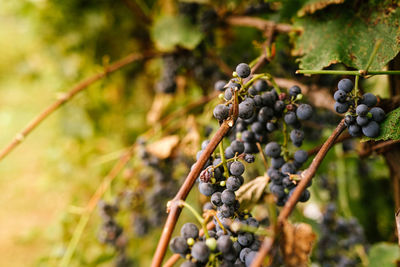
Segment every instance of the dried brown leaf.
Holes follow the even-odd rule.
[[[261,176],[241,186],[239,190],[235,192],[238,200],[239,200],[241,209],[249,209],[253,206],[260,200],[263,195],[268,184],[268,178],[264,176]]]
[[[149,144],[146,148],[149,153],[159,158],[160,159],[165,159],[171,156],[173,152],[179,143],[179,138],[176,134],[171,136],[167,136],[153,143]]]
[[[180,147],[181,151],[185,154],[192,157],[195,157],[197,152],[200,145],[200,136],[198,128],[196,122],[194,115],[190,115],[187,120],[185,124],[185,125],[187,132],[186,136],[183,138]]]
[[[153,100],[152,106],[147,114],[147,123],[150,125],[157,123],[160,119],[164,110],[172,100],[172,96],[167,95],[163,94],[156,94]]]
[[[295,266],[297,267],[308,266],[309,260],[309,255],[312,249],[312,246],[316,236],[309,224],[302,223],[293,225],[286,221],[283,226],[283,237],[282,241],[281,246],[284,256],[285,266],[293,267]]]

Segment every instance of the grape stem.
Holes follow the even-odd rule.
[[[229,171],[228,173],[227,163],[224,152],[223,145],[223,140],[221,140],[221,142],[219,144],[219,148],[220,152],[221,162],[223,166],[224,170],[224,175],[225,177],[229,177]]]
[[[296,74],[321,74],[342,75],[351,75],[362,76],[364,77],[370,75],[400,75],[400,70],[380,71],[375,71],[357,70],[353,71],[337,70],[298,70],[297,69]]]
[[[259,153],[262,159],[265,169],[266,170],[268,170],[268,165],[267,160],[265,156],[262,148],[260,143],[258,142],[256,142],[257,147],[259,151]]]
[[[335,141],[346,128],[343,118],[331,135],[325,142],[317,154],[308,168],[302,172],[301,176],[302,178],[300,182],[289,199],[287,201],[285,205],[281,211],[278,217],[278,221],[275,227],[274,233],[274,237],[279,236],[282,229],[284,223],[287,219],[295,207],[302,193],[306,189],[326,155],[329,150],[333,145]],[[265,257],[269,254],[277,238],[265,238],[260,249],[250,267],[257,267],[261,266],[263,262]]]

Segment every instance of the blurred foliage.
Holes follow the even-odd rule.
[[[180,54],[182,61],[177,71],[177,92],[171,97],[162,95],[161,108],[155,112],[159,119],[149,123],[148,113],[155,110],[153,100],[157,98],[156,84],[163,71],[163,57],[136,62],[94,84],[60,109],[38,128],[24,143],[2,162],[0,183],[5,192],[0,198],[3,209],[0,213],[2,239],[0,246],[5,251],[0,260],[0,265],[15,266],[54,266],[59,262],[71,237],[82,211],[91,196],[123,151],[147,131],[156,130],[147,135],[149,144],[171,134],[177,134],[182,140],[193,130],[203,139],[219,125],[212,119],[213,100],[172,119],[166,127],[161,125],[162,119],[212,92],[213,82],[227,76],[220,70],[220,61],[225,62],[231,70],[240,62],[250,62],[260,55],[265,37],[262,32],[252,28],[228,26],[223,20],[227,15],[251,15],[303,27],[302,36],[279,34],[275,38],[276,58],[262,69],[278,77],[295,78],[305,83],[313,82],[334,89],[338,79],[321,77],[313,78],[295,77],[294,72],[298,67],[296,60],[300,60],[300,67],[320,69],[336,62],[333,68],[364,67],[376,40],[382,37],[385,41],[371,68],[383,68],[399,51],[398,11],[390,1],[368,1],[357,7],[353,1],[309,1],[304,0],[260,1],[186,1],[122,0],[116,1],[96,0],[28,0],[14,1],[0,0],[0,124],[2,131],[0,142],[2,148],[36,114],[78,81],[100,71],[108,64],[133,52],[160,51],[165,54]],[[393,213],[394,207],[388,168],[380,156],[360,160],[354,150],[359,143],[356,139],[342,144],[340,149],[330,151],[320,168],[312,187],[312,203],[319,207],[319,213],[329,201],[336,202],[341,216],[357,218],[363,226],[369,243],[384,241],[395,242]],[[110,266],[115,257],[115,250],[96,241],[101,219],[94,213],[79,243],[74,255],[72,266]],[[137,266],[149,266],[161,229],[151,229],[146,237],[138,237],[133,233],[130,213],[127,208],[118,214],[118,218],[129,238],[128,253]],[[324,128],[308,128],[304,148],[310,149],[324,141],[341,118],[330,112],[318,110],[314,117],[315,123]],[[390,264],[399,256],[394,245],[379,244],[370,247],[370,263],[381,260]],[[104,196],[109,202],[123,190],[136,188],[141,181],[128,182],[120,175]],[[380,78],[373,86],[370,81],[363,82],[369,91],[389,96],[386,78]],[[301,204],[293,217],[311,224],[318,234],[318,219],[304,216],[308,204]],[[327,190],[321,183],[323,179],[342,190],[332,199]],[[194,188],[187,200],[199,209],[203,200]],[[145,169],[139,156],[135,155],[127,167],[135,170]],[[265,172],[260,163],[248,174],[247,181]],[[187,164],[182,164],[173,176],[177,181],[188,172]],[[178,226],[194,218],[184,210]],[[189,163],[193,162],[196,151],[190,151],[183,156]],[[194,118],[190,128],[188,121],[192,114]],[[198,140],[194,146],[200,147]],[[291,56],[296,53],[302,57]]]

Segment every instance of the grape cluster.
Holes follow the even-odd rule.
[[[280,128],[280,123],[286,127],[289,126],[292,128],[289,135],[290,140],[295,147],[300,147],[304,139],[304,133],[301,127],[301,121],[310,119],[312,115],[312,107],[307,104],[299,104],[298,102],[302,97],[301,90],[298,86],[294,86],[289,89],[288,93],[276,91],[280,89],[270,89],[266,81],[261,79],[256,81],[245,93],[241,94],[241,85],[237,83],[237,79],[233,79],[227,86],[224,81],[218,81],[215,85],[215,90],[224,91],[224,99],[228,102],[216,106],[214,110],[214,116],[220,121],[224,120],[228,117],[231,103],[235,90],[239,95],[239,116],[235,128],[235,135],[240,137],[243,142],[245,153],[258,153],[257,143],[265,145],[268,141],[268,136]],[[276,142],[271,142],[266,145],[265,150],[266,155],[271,158],[271,167],[268,171],[268,174],[271,179],[270,190],[277,198],[277,204],[280,206],[284,205],[289,196],[291,195],[296,185],[291,178],[307,159],[308,155],[306,151],[302,150],[295,151],[292,161],[288,154],[287,147],[283,148]],[[237,66],[236,71],[239,78],[247,78],[250,74],[250,69],[246,64],[242,63]],[[299,201],[307,201],[310,196],[310,192],[305,190]],[[227,147],[227,157],[234,155],[231,147]]]
[[[379,123],[385,119],[385,113],[383,109],[379,107],[374,107],[377,103],[377,97],[371,93],[366,93],[359,98],[353,91],[354,86],[351,80],[347,79],[341,79],[338,84],[338,89],[334,95],[335,103],[334,108],[336,112],[342,114],[347,113],[345,117],[345,123],[348,128],[349,134],[355,137],[363,135],[373,138],[378,136],[380,132],[380,128]]]
[[[246,211],[239,210],[239,203],[236,197],[235,193],[244,182],[243,174],[245,170],[245,165],[238,159],[241,159],[249,163],[254,162],[254,156],[249,154],[244,154],[244,144],[238,140],[234,140],[229,147],[233,154],[232,157],[227,157],[222,160],[221,155],[210,158],[199,177],[199,189],[202,194],[210,198],[210,202],[206,203],[202,209],[206,212],[212,210],[214,216],[213,220],[216,227],[208,231],[208,236],[200,237],[198,229],[193,223],[186,223],[181,229],[181,236],[176,237],[170,242],[170,247],[175,253],[179,253],[184,258],[188,260],[180,266],[204,266],[209,262],[217,260],[220,262],[220,266],[249,266],[255,257],[260,246],[260,242],[258,236],[246,231],[242,231],[238,228],[233,227],[232,222],[236,222],[236,225],[247,225],[255,228],[259,227],[259,222]],[[206,147],[209,141],[205,140],[202,145],[203,150]],[[223,152],[226,154],[228,149]],[[201,155],[202,151],[197,154]]]
[[[161,160],[147,152],[144,141],[139,141],[139,154],[144,165],[149,168],[139,174],[141,177],[141,184],[137,191],[127,190],[124,195],[126,200],[131,207],[133,211],[132,215],[135,234],[138,236],[143,236],[147,234],[148,230],[152,227],[157,227],[163,223],[166,217],[165,208],[167,201],[175,195],[177,191],[177,180],[173,178],[173,171],[172,167],[174,164],[172,159],[165,159]]]
[[[178,70],[181,66],[178,54],[173,53],[171,54],[167,54],[162,57],[162,64],[163,64],[161,77],[160,78],[156,85],[156,89],[158,92],[167,93],[174,93],[176,90],[176,77]]]
[[[119,208],[117,203],[111,204],[107,203],[103,201],[99,201],[99,209],[100,215],[103,221],[99,232],[98,237],[101,243],[111,245],[115,249],[117,253],[115,262],[115,266],[120,267],[125,267],[132,266],[133,263],[131,259],[127,257],[125,251],[128,244],[127,237],[123,233],[123,228],[115,221],[115,216],[118,212]]]
[[[363,230],[361,226],[355,218],[347,219],[342,218],[336,215],[336,205],[332,203],[327,206],[321,224],[321,235],[317,246],[316,247],[316,257],[319,263],[323,266],[339,266],[344,267],[359,266],[360,261],[355,250],[356,245],[366,246]]]

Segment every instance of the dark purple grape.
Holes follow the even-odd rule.
[[[250,75],[251,71],[250,66],[245,63],[240,63],[236,68],[236,72],[240,78],[246,78]]]
[[[230,146],[233,152],[235,153],[242,154],[244,151],[244,146],[243,142],[239,141],[240,140],[236,140],[232,142]]]
[[[357,106],[356,110],[356,114],[360,116],[366,116],[368,113],[368,106],[364,104],[361,104]]]
[[[232,190],[226,189],[222,192],[221,197],[221,199],[223,203],[227,205],[233,205],[236,199],[235,194]]]
[[[356,121],[359,126],[364,126],[368,124],[369,120],[369,118],[368,117],[358,116],[357,117]]]
[[[214,109],[213,113],[215,118],[220,121],[222,121],[228,118],[229,114],[229,107],[226,106],[222,104],[218,104]]]
[[[295,124],[297,121],[296,113],[291,111],[290,111],[286,113],[284,117],[284,120],[286,124],[291,125]]]
[[[185,223],[182,227],[180,233],[183,238],[187,239],[191,238],[196,239],[199,235],[199,230],[197,226],[195,224],[191,223]]]
[[[289,88],[289,95],[293,97],[297,97],[298,94],[301,94],[301,90],[299,86],[295,85]]]
[[[378,123],[375,121],[370,121],[367,125],[362,127],[362,131],[364,135],[371,138],[375,138],[375,137],[379,136],[380,131],[380,127]]]
[[[226,188],[233,191],[237,191],[240,187],[242,184],[240,178],[233,176],[232,176],[228,178],[226,182]],[[214,194],[216,194],[215,192]]]
[[[371,108],[372,107],[374,107],[377,103],[377,98],[374,94],[370,93],[367,93],[362,96],[361,103],[366,105]]]
[[[334,100],[341,103],[345,103],[346,102],[347,94],[345,91],[341,90],[337,90],[334,94]]]
[[[205,243],[206,242],[199,241],[201,242],[196,242],[193,246],[191,250],[191,254],[193,258],[201,262],[206,263],[208,260],[210,253],[210,251],[208,247]]]
[[[257,81],[256,81],[254,85],[254,87],[258,92],[262,92],[267,90],[268,89],[268,85],[266,81],[261,79]]]
[[[297,114],[298,119],[303,120],[307,120],[311,118],[312,114],[312,107],[310,105],[306,104],[300,104],[296,111],[296,116]]]
[[[299,163],[302,164],[307,161],[308,157],[308,153],[304,150],[299,150],[295,152],[294,156],[294,160]]]
[[[221,91],[222,93],[225,89],[224,88],[226,84],[226,81],[222,80],[217,81],[214,85],[214,89],[217,91]]]
[[[175,253],[181,254],[185,254],[188,250],[189,248],[186,239],[182,237],[178,236],[179,237],[174,237],[170,242],[170,249]]]
[[[346,102],[347,103],[343,103],[335,102],[334,109],[336,112],[342,114],[347,112],[349,108],[349,104]]]
[[[243,174],[245,169],[244,164],[239,161],[234,161],[230,166],[229,170],[231,174],[235,176],[239,176]]]
[[[221,198],[221,192],[216,192],[212,194],[211,199],[211,203],[216,206],[218,207],[222,205],[223,204]]]
[[[270,157],[279,157],[281,153],[281,148],[279,144],[275,142],[271,142],[267,144],[265,148],[265,154]]]
[[[382,122],[385,118],[385,113],[383,109],[378,107],[373,107],[370,111],[373,120],[379,123],[380,122]]]
[[[341,80],[340,80],[338,84],[338,89],[341,90],[345,91],[347,93],[351,92],[354,86],[352,81],[346,78]]]
[[[233,247],[233,243],[229,235],[223,235],[219,237],[217,241],[217,247],[219,251],[223,253],[227,253],[231,252],[231,251]]]

